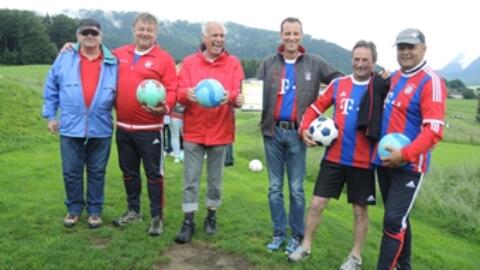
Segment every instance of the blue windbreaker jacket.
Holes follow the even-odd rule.
[[[56,119],[58,111],[60,111],[59,122],[60,122],[59,133],[64,136],[86,138],[103,138],[112,136],[113,127],[112,110],[116,95],[117,72],[118,71],[116,59],[106,47],[102,45],[103,57],[103,62],[96,91],[90,107],[86,107],[83,96],[82,83],[80,76],[80,62],[79,47],[77,43],[74,49],[58,55],[47,76],[44,91],[44,101],[42,113],[43,117],[48,120]]]

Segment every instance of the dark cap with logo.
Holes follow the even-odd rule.
[[[397,35],[395,45],[402,44],[411,44],[413,45],[423,43],[421,44],[425,44],[425,37],[423,33],[420,30],[412,28],[409,28],[402,31]]]
[[[101,28],[100,23],[97,21],[96,20],[87,18],[88,19],[84,19],[80,20],[79,26],[77,31],[80,32],[87,29],[92,29],[97,31],[100,32]]]

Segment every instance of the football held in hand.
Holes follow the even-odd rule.
[[[225,91],[224,88],[220,82],[214,79],[204,79],[197,84],[195,88],[195,95],[200,105],[207,108],[212,108],[216,107],[220,105],[223,99]]]
[[[138,85],[136,94],[138,102],[153,108],[153,107],[157,107],[158,103],[163,103],[165,100],[166,94],[164,86],[158,81],[153,79],[149,79],[143,81]]]
[[[338,135],[338,131],[333,120],[324,116],[320,116],[312,122],[309,127],[308,131],[311,137],[318,145],[323,146],[328,146],[336,139]]]

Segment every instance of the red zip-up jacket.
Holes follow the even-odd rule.
[[[235,126],[234,111],[235,101],[240,91],[241,86],[241,82],[244,78],[244,74],[243,69],[239,60],[225,51],[216,59],[212,63],[206,59],[201,51],[188,56],[183,61],[182,67],[179,74],[179,79],[178,98],[179,102],[185,105],[184,120],[183,137],[185,141],[209,146],[216,145],[231,144],[234,140]],[[203,107],[197,103],[189,101],[187,97],[187,88],[194,88],[199,81],[207,78],[216,79],[222,84],[225,90],[229,92],[229,100],[226,104],[213,108],[207,108]]]
[[[175,62],[172,56],[157,45],[149,52],[141,57],[135,64],[133,64],[135,44],[130,44],[118,48],[113,51],[118,60],[119,71],[118,76],[116,105],[117,121],[117,127],[131,131],[157,130],[163,126],[163,115],[155,115],[146,111],[137,100],[136,95],[137,86],[144,80],[149,79],[155,79],[161,82],[164,86],[166,90],[166,104],[168,112],[175,106],[176,102],[177,77],[175,67]]]

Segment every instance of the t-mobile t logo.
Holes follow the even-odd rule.
[[[340,109],[344,115],[348,115],[348,111],[349,111],[353,109],[354,100],[352,99],[344,98],[340,100]]]

